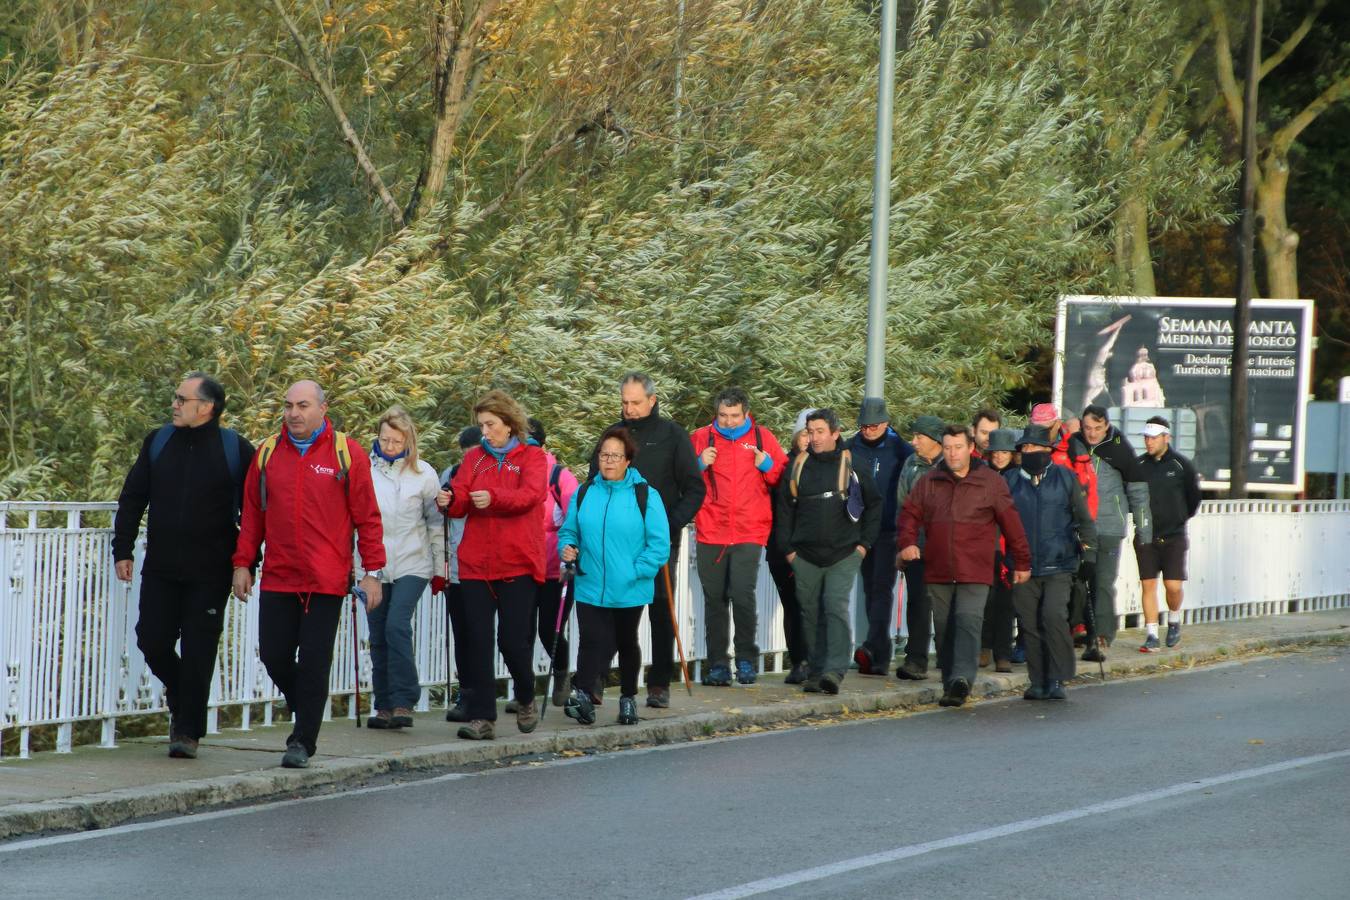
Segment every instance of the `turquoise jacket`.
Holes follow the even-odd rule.
[[[660,495],[655,489],[647,489],[645,521],[639,510],[634,486],[645,481],[640,473],[630,466],[622,480],[610,481],[598,476],[588,484],[583,509],[578,510],[579,490],[571,496],[565,521],[558,533],[558,547],[579,546],[579,569],[574,581],[573,596],[579,602],[602,607],[634,607],[651,603],[654,595],[654,580],[669,557],[670,541],[668,521]]]

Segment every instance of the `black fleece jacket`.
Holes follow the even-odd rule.
[[[860,519],[855,523],[848,514],[844,499],[837,495],[842,447],[833,450],[820,453],[808,450],[800,475],[796,500],[791,495],[791,467],[784,473],[775,491],[774,541],[787,552],[795,552],[808,562],[823,567],[832,565],[844,559],[860,545],[869,550],[877,539],[880,529],[883,500],[866,462],[854,458],[852,467],[862,492],[864,507]]]
[[[115,518],[112,551],[115,560],[131,559],[143,514],[149,506],[146,554],[142,570],[168,578],[196,582],[230,581],[232,557],[239,534],[233,516],[242,491],[242,477],[237,490],[226,459],[219,424],[213,421],[196,428],[177,427],[152,467],[149,450],[157,430],[147,435],[135,462],[124,481]],[[254,455],[254,448],[240,436],[240,473],[246,473]]]
[[[626,427],[639,448],[631,464],[659,494],[666,510],[673,542],[678,538],[678,532],[691,522],[705,499],[706,489],[687,431],[674,420],[660,416],[659,401],[648,416],[633,420],[623,419],[614,424]],[[598,471],[598,445],[591,455],[587,479],[594,479]]]

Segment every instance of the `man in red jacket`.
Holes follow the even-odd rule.
[[[323,389],[312,380],[293,384],[285,394],[284,430],[261,445],[245,481],[240,533],[233,558],[233,593],[246,602],[253,588],[253,572],[262,544],[266,543],[259,601],[259,654],[271,679],[284,694],[294,723],[281,766],[305,769],[314,753],[328,691],[329,677],[342,599],[348,591],[353,568],[353,529],[367,574],[361,581],[370,611],[380,604],[382,570],[385,560],[381,523],[367,454],[349,437],[345,455],[338,455],[333,424],[326,417],[327,405]]]
[[[722,391],[716,399],[716,422],[697,430],[691,438],[706,487],[706,497],[695,518],[698,572],[704,595],[708,668],[703,684],[727,687],[731,682],[727,649],[730,636],[729,605],[735,624],[735,653],[738,682],[752,685],[757,679],[758,664],[756,584],[760,560],[773,524],[771,492],[782,476],[787,457],[773,434],[756,423],[748,411],[748,396],[737,387]]]
[[[897,541],[904,562],[920,559],[917,535],[921,528],[927,538],[922,552],[927,593],[932,606],[935,638],[945,691],[939,705],[960,707],[968,696],[977,671],[982,632],[983,612],[993,574],[992,561],[1001,529],[1014,564],[1014,584],[1025,582],[1030,577],[1031,559],[1025,532],[1004,479],[981,460],[973,459],[974,439],[965,427],[951,425],[942,431],[943,460],[918,481],[906,498],[900,514]]]

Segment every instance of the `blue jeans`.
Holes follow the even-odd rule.
[[[373,706],[378,710],[413,707],[419,699],[421,690],[412,647],[412,618],[419,600],[428,584],[428,579],[415,576],[405,576],[382,585],[383,603],[367,614],[370,631],[370,650],[372,662]]]

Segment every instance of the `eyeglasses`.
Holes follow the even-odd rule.
[[[175,394],[173,398],[173,405],[178,406],[184,405],[190,402],[207,402],[200,398],[192,397],[190,398]]]
[[[621,453],[600,453],[598,456],[599,460],[609,462],[616,462],[625,459],[625,454]]]

